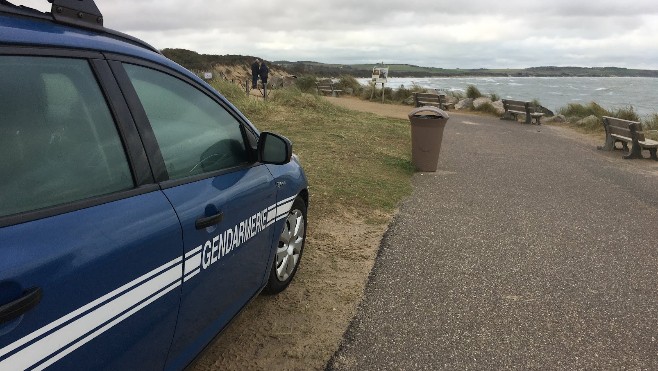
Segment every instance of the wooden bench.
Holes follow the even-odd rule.
[[[628,143],[632,144],[629,154],[624,156],[625,159],[643,158],[641,150],[648,150],[652,159],[658,161],[656,153],[658,148],[658,141],[646,139],[640,122],[631,121],[605,116],[602,119],[606,135],[605,145],[597,148],[604,150],[612,151],[616,149],[615,143],[619,142],[622,143],[622,146],[625,151],[628,151]]]
[[[451,106],[454,110],[454,103],[448,102],[447,96],[442,94],[428,93],[420,93],[416,92],[414,95],[415,107],[428,106],[436,106],[441,109],[448,110]]]
[[[541,110],[532,103],[530,102],[504,99],[502,100],[505,112],[503,117],[504,119],[509,117],[515,121],[517,121],[517,115],[525,115],[525,124],[531,124],[534,118],[536,125],[541,125],[540,119],[544,114]]]
[[[332,81],[328,80],[324,80],[322,81],[316,82],[316,86],[319,94],[325,95],[328,94],[335,97],[342,93],[342,90],[338,89],[335,89]]]

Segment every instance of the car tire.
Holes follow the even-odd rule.
[[[307,208],[306,204],[302,198],[297,197],[294,202],[288,215],[285,220],[284,226],[278,242],[276,252],[274,257],[267,284],[263,291],[264,294],[269,295],[277,294],[286,289],[292,280],[299,266],[305,244],[306,236],[307,214]]]

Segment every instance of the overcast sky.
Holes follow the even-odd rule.
[[[256,56],[269,60],[308,60],[326,63],[401,63],[444,68],[520,68],[550,65],[592,67],[614,66],[632,68],[658,69],[658,0],[510,0],[494,1],[472,0],[462,1],[426,0],[337,0],[319,1],[297,0],[203,0],[176,1],[172,0],[95,0],[103,15],[106,26],[140,38],[158,48],[184,48],[204,54],[235,54]],[[44,11],[50,5],[44,0],[13,0],[17,4],[29,5]]]

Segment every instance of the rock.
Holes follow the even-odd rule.
[[[446,99],[446,100],[448,103],[457,104],[459,100],[455,97],[451,95],[445,95]]]
[[[468,109],[472,109],[473,107],[473,101],[475,101],[471,98],[461,99],[455,106],[456,111],[457,110]]]
[[[496,101],[491,103],[494,108],[496,109],[497,113],[501,115],[504,114],[505,110],[504,111],[504,106],[501,100]]]
[[[546,122],[553,123],[563,123],[567,122],[567,120],[565,116],[560,114],[546,119]]]
[[[590,116],[584,118],[576,122],[576,125],[581,126],[593,127],[599,125],[600,125],[600,121],[598,117],[594,115],[590,115]]]
[[[550,117],[555,116],[553,112],[547,108],[540,105],[538,107],[540,111],[541,112],[545,114],[543,115]]]
[[[486,97],[482,97],[474,99],[473,103],[473,107],[476,109],[480,107],[482,105],[488,103],[488,104],[492,104],[492,100],[490,98]]]

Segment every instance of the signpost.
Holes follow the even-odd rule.
[[[384,90],[385,84],[387,81],[389,71],[389,67],[378,67],[373,67],[372,76],[373,88],[370,99],[372,100],[377,84],[382,84],[382,103],[384,103],[384,98],[385,94]]]

